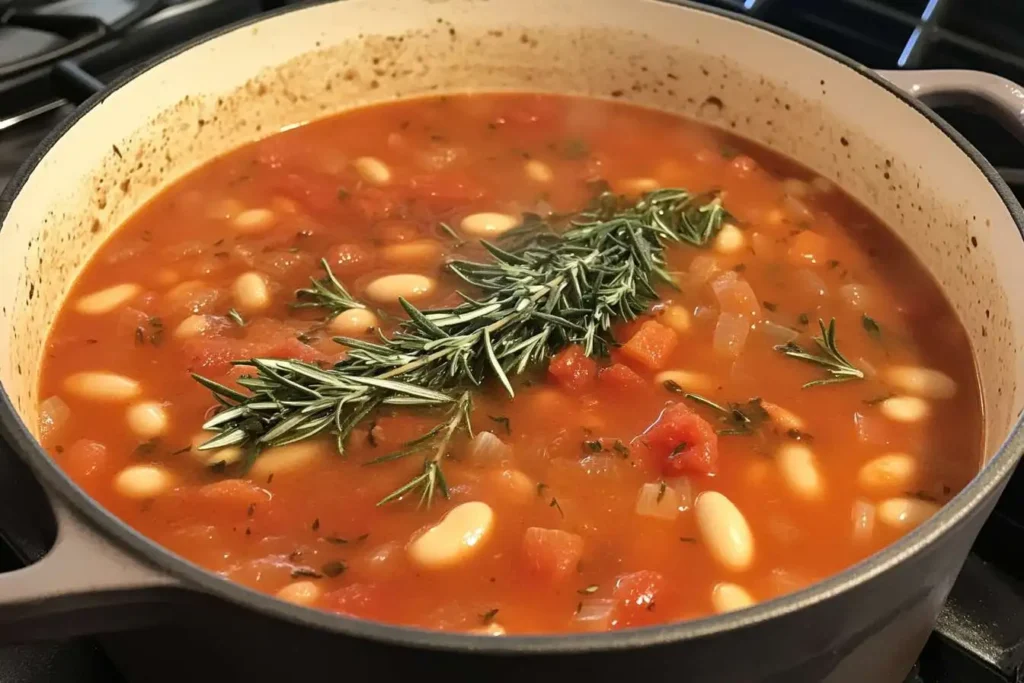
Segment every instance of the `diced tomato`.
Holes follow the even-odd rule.
[[[572,390],[579,390],[588,387],[595,379],[597,368],[596,362],[585,354],[581,346],[573,345],[564,349],[552,358],[548,367],[548,374],[558,384]]]
[[[675,331],[653,320],[647,320],[621,349],[622,354],[629,359],[653,370],[662,369],[679,341]]]
[[[216,374],[227,371],[232,361],[248,357],[252,354],[245,353],[244,345],[235,339],[194,337],[185,341],[182,346],[182,352],[186,360],[187,367],[190,372]]]
[[[641,376],[624,364],[617,363],[610,366],[602,368],[598,371],[598,381],[602,386],[606,386],[612,389],[626,391],[631,391],[646,388],[647,384]]]
[[[523,550],[527,565],[534,573],[554,581],[561,580],[574,573],[583,552],[584,542],[581,536],[564,531],[531,526],[525,532],[523,542]]]
[[[337,179],[324,173],[313,171],[305,170],[301,173],[284,173],[274,183],[274,189],[279,193],[295,201],[308,212],[314,215],[334,214],[341,210],[344,194],[342,190],[342,183]]]
[[[439,173],[411,178],[409,182],[410,197],[423,203],[433,211],[443,211],[461,206],[480,199],[485,196],[484,190],[474,178],[465,172],[452,170]]]
[[[366,219],[373,222],[400,215],[402,207],[404,203],[401,197],[392,189],[385,189],[374,187],[366,187],[351,195],[346,201],[359,214]]]
[[[678,476],[686,474],[709,474],[717,471],[718,441],[717,434],[711,424],[692,411],[685,404],[675,404],[664,410],[657,422],[647,431],[643,438],[656,462],[665,476]]]
[[[619,577],[614,588],[613,596],[617,603],[613,614],[616,628],[629,628],[662,621],[656,615],[657,598],[666,591],[666,581],[660,573],[648,570],[642,570]]]
[[[365,583],[354,583],[326,594],[320,605],[325,610],[356,616],[366,616],[372,608],[375,602],[381,598],[383,592],[377,584]]]

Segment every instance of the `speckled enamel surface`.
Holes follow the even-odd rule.
[[[1010,212],[984,174],[950,137],[889,91],[828,56],[752,26],[709,13],[642,0],[546,2],[542,0],[348,0],[279,15],[227,33],[162,62],[111,93],[53,144],[12,200],[0,233],[0,354],[0,380],[25,422],[34,429],[37,403],[36,378],[47,330],[69,285],[85,261],[126,217],[170,182],[214,156],[291,125],[363,104],[419,94],[452,91],[514,89],[567,92],[622,99],[687,115],[739,133],[798,160],[834,181],[871,208],[909,244],[942,284],[971,335],[977,355],[987,413],[987,454],[995,453],[1024,404],[1024,359],[1018,333],[1024,327],[1023,244]]]

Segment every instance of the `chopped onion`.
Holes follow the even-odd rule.
[[[39,409],[39,424],[40,440],[45,443],[48,438],[55,436],[66,423],[70,416],[70,408],[59,396],[51,396],[41,403]]]
[[[759,259],[766,260],[774,260],[778,250],[775,237],[759,232],[754,232],[751,236],[751,243],[754,253]]]
[[[704,321],[709,321],[713,319],[717,316],[717,312],[713,307],[707,306],[697,306],[694,310],[693,316],[695,320]]]
[[[871,379],[875,378],[878,374],[878,372],[874,365],[870,363],[867,359],[860,357],[856,361],[856,366],[863,371],[866,378]]]
[[[761,314],[761,306],[750,284],[745,280],[739,277],[735,271],[729,271],[718,276],[710,283],[719,305],[720,310],[724,313],[730,313],[746,317],[752,320],[759,318]]]
[[[744,317],[729,313],[721,313],[714,333],[713,346],[716,353],[722,356],[736,358],[742,353],[751,327],[750,322]]]
[[[809,193],[809,187],[807,183],[799,179],[793,178],[787,178],[782,181],[783,189],[786,194],[795,197],[806,197]]]
[[[771,339],[773,343],[778,345],[785,344],[797,338],[800,334],[798,331],[789,327],[777,324],[770,321],[762,321],[758,327],[767,336]]]
[[[467,459],[472,462],[485,465],[496,465],[511,457],[512,449],[495,435],[491,432],[483,431],[477,433],[469,445]]]
[[[864,541],[868,540],[872,537],[874,529],[876,513],[876,509],[874,505],[864,500],[856,500],[853,505],[851,516],[853,525],[852,536],[855,541]]]
[[[838,292],[844,303],[854,310],[859,311],[864,311],[868,305],[870,298],[868,288],[864,285],[856,283],[850,283],[839,288]]]
[[[588,475],[597,476],[613,474],[616,472],[616,457],[609,455],[600,455],[588,455],[579,460],[579,465]]]
[[[713,275],[719,271],[719,267],[715,258],[708,255],[701,254],[692,259],[689,269],[689,273],[694,283],[703,283],[708,281]]]
[[[810,295],[820,297],[824,297],[828,296],[828,289],[823,279],[814,272],[808,269],[798,269],[794,275],[797,279],[800,287],[804,292]]]
[[[677,493],[677,507],[679,511],[686,511],[692,507],[694,498],[693,487],[692,481],[688,477],[683,476],[666,480],[667,485]]]
[[[679,496],[676,490],[663,481],[658,483],[644,483],[639,492],[635,509],[637,514],[642,516],[668,520],[673,520],[679,515]]]
[[[616,603],[615,599],[605,598],[586,598],[580,602],[579,609],[573,618],[573,622],[586,630],[595,631],[606,631],[611,626],[612,616]]]
[[[782,207],[790,219],[798,223],[805,223],[813,220],[813,214],[804,202],[792,195],[787,194],[782,201]]]

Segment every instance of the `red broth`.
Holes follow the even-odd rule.
[[[303,605],[385,622],[478,633],[548,633],[615,629],[699,617],[781,595],[838,572],[897,540],[962,488],[980,466],[981,402],[968,338],[936,283],[886,227],[825,180],[757,146],[674,116],[623,104],[549,95],[479,94],[403,101],[356,110],[269,137],[212,161],[160,194],[111,236],[75,282],[49,337],[41,380],[43,443],[58,463],[98,502],[156,542],[225,578]],[[444,419],[438,409],[378,408],[353,430],[343,457],[329,437],[262,452],[247,469],[197,450],[215,403],[191,372],[231,385],[254,369],[229,362],[256,357],[297,359],[329,368],[347,353],[331,336],[390,334],[405,314],[394,298],[403,293],[422,309],[456,304],[456,290],[475,293],[445,268],[451,258],[486,260],[479,232],[514,225],[525,214],[578,213],[603,186],[632,199],[659,186],[717,192],[730,217],[709,245],[667,247],[667,268],[676,286],[657,284],[659,299],[637,321],[616,321],[610,357],[587,358],[576,346],[514,378],[514,401],[491,375],[474,393],[476,442],[459,432],[440,461],[450,497],[437,488],[429,507],[414,492],[381,506],[380,500],[424,471],[424,454],[367,466]],[[323,310],[292,308],[296,291],[322,275],[321,257],[354,297],[372,306],[327,322]],[[835,344],[863,378],[804,389],[805,383],[830,377],[827,369],[777,350],[789,340],[814,356],[819,322],[835,321]],[[725,407],[724,415],[681,390]],[[397,273],[423,277],[379,280]]]

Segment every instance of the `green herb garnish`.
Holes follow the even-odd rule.
[[[877,340],[881,340],[881,329],[877,321],[865,314],[862,314],[862,326],[868,335]]]
[[[239,312],[236,309],[232,308],[227,312],[227,317],[240,327],[245,327],[246,322]]]
[[[835,318],[833,318],[827,328],[822,320],[817,321],[822,334],[814,339],[822,353],[816,354],[806,351],[793,342],[774,347],[779,351],[792,358],[815,364],[825,368],[830,377],[804,383],[803,388],[828,385],[864,378],[864,373],[845,358],[838,349],[836,342]]]
[[[366,308],[366,306],[352,297],[333,273],[326,259],[321,259],[321,265],[325,272],[325,276],[320,279],[310,278],[312,287],[296,290],[296,301],[291,304],[291,308],[319,308],[327,310],[328,318],[333,318],[345,311],[356,308]]]

